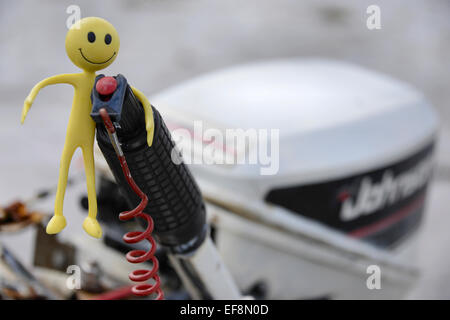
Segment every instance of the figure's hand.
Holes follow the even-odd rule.
[[[24,105],[22,110],[21,119],[21,124],[23,124],[29,110],[30,109],[33,102],[33,98],[31,96],[27,96],[27,97],[24,102]]]
[[[152,145],[154,134],[154,122],[153,111],[150,103],[144,94],[136,88],[132,86],[131,87],[131,88],[134,94],[141,103],[144,109],[147,135],[147,143],[150,148]]]
[[[154,126],[153,115],[151,115],[151,119],[145,119],[147,120],[146,122],[147,140],[148,146],[151,147],[152,145],[154,134]]]

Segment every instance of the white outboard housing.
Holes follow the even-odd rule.
[[[334,61],[313,59],[289,59],[256,63],[227,69],[202,76],[168,89],[149,98],[162,115],[184,157],[202,190],[217,247],[239,286],[245,292],[258,285],[264,292],[263,297],[271,299],[347,298],[368,299],[405,297],[419,275],[413,257],[416,236],[424,211],[427,186],[431,177],[433,149],[438,123],[436,114],[421,94],[409,86],[385,76],[359,67]],[[248,143],[239,145],[227,138],[226,129],[268,131],[268,157],[255,164],[245,160],[243,164],[208,164],[218,153],[233,157],[259,155],[261,146]],[[187,130],[190,140],[179,139]]]

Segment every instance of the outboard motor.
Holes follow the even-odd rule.
[[[360,299],[399,298],[407,294],[418,277],[419,270],[414,265],[415,240],[425,212],[426,196],[433,165],[433,151],[438,123],[434,110],[422,95],[407,85],[383,75],[355,66],[327,60],[307,59],[291,59],[264,62],[234,67],[208,74],[168,89],[150,98],[158,107],[177,145],[200,187],[206,204],[208,220],[212,226],[212,235],[222,257],[243,293],[258,287],[260,298],[286,299],[331,298],[335,299],[356,298]],[[381,290],[369,290],[367,281],[373,269],[382,272]],[[252,142],[256,132],[258,140]]]

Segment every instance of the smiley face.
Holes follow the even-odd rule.
[[[118,53],[120,45],[120,40],[117,31],[110,23],[103,19],[95,17],[88,17],[80,20],[70,28],[66,36],[65,46],[67,54],[72,62],[77,66],[86,71],[94,71],[103,69],[109,66],[115,59]]]

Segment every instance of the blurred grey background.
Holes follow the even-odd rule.
[[[114,64],[104,72],[110,74],[123,73],[137,87],[150,96],[162,89],[208,71],[257,60],[287,57],[321,57],[337,59],[361,65],[387,74],[410,83],[425,94],[439,112],[441,121],[440,141],[437,150],[438,167],[428,202],[428,210],[420,240],[419,263],[424,273],[410,298],[450,298],[450,217],[448,208],[450,189],[450,89],[449,59],[450,39],[450,2],[445,0],[422,1],[380,0],[323,1],[267,0],[233,0],[69,1],[10,1],[0,0],[0,134],[1,150],[0,165],[0,204],[4,205],[15,199],[25,199],[39,190],[56,184],[59,164],[72,97],[72,89],[67,86],[48,87],[39,94],[22,128],[19,123],[23,101],[34,84],[46,77],[60,73],[79,72],[66,56],[64,46],[67,14],[65,9],[72,4],[80,5],[82,17],[99,16],[107,19],[115,26],[121,36],[121,50]],[[85,191],[82,183],[66,192],[65,212],[69,223],[66,233],[81,233],[82,212],[78,204],[79,196]],[[15,235],[0,235],[0,240],[17,253],[27,266],[32,264],[33,232],[29,230]],[[366,29],[367,7],[376,3],[381,9],[381,30]],[[77,153],[72,164],[72,173],[82,172]],[[53,198],[38,205],[44,210],[52,210]]]

